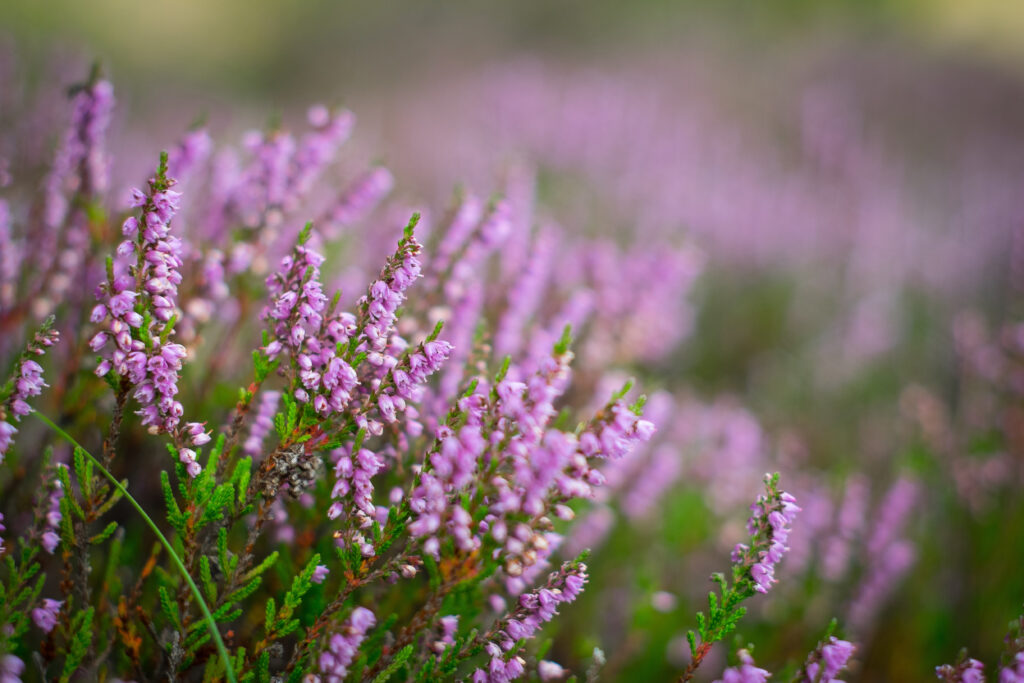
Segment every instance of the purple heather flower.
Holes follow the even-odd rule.
[[[457,632],[459,617],[456,615],[450,615],[439,618],[440,630],[440,638],[433,643],[433,650],[438,653],[442,653],[447,648],[455,643],[454,637]]]
[[[60,502],[64,494],[63,486],[59,478],[54,477],[51,484],[52,488],[48,501],[48,506],[44,521],[44,529],[41,539],[44,550],[52,555],[61,540],[56,532],[62,519],[62,514],[60,508]],[[66,468],[64,464],[58,462],[57,467]]]
[[[999,683],[1024,683],[1024,652],[1018,652],[1014,657],[1013,662],[1009,665],[1004,667],[1000,670]]]
[[[747,523],[747,530],[751,537],[751,544],[737,544],[732,553],[732,562],[747,566],[754,590],[765,594],[776,581],[774,574],[775,566],[788,549],[785,544],[789,533],[789,527],[800,508],[796,506],[795,498],[789,494],[777,490],[774,477],[766,474],[765,483],[768,490],[767,495],[761,495],[751,507],[752,514]]]
[[[340,683],[348,675],[348,667],[356,657],[358,650],[368,631],[376,622],[374,614],[368,609],[361,607],[356,607],[340,631],[329,635],[327,649],[321,652],[318,663],[320,671],[325,676],[327,683]]]
[[[334,501],[327,511],[328,518],[333,520],[345,514],[355,521],[360,528],[366,528],[372,525],[376,515],[376,509],[372,501],[373,489],[372,479],[383,467],[385,463],[374,453],[363,447],[353,457],[345,447],[334,451],[332,455],[336,458],[335,467],[336,480],[331,495]],[[373,556],[373,546],[362,538],[361,534],[353,534],[349,541],[358,545],[364,556]],[[351,505],[347,505],[343,502],[351,495]],[[344,542],[341,537],[338,542]]]
[[[842,683],[836,677],[847,665],[856,648],[852,643],[837,638],[833,636],[825,643],[821,645],[809,655],[807,662],[804,666],[802,681],[809,683]]]
[[[495,683],[513,680],[525,673],[525,662],[511,651],[516,641],[533,637],[545,623],[552,620],[559,604],[573,602],[578,596],[587,580],[586,565],[581,563],[565,562],[558,571],[551,573],[545,586],[532,592],[520,595],[517,607],[498,622],[501,627],[486,645],[484,650],[491,656],[487,670],[477,669],[473,675],[473,680]]]
[[[394,185],[394,178],[388,170],[382,167],[378,167],[369,171],[353,183],[338,200],[329,215],[329,221],[339,227],[344,227],[356,222],[366,216],[392,189]]]
[[[170,189],[177,181],[162,174],[149,180],[148,193],[136,188],[132,192],[131,206],[141,209],[142,222],[125,223],[125,232],[134,235],[141,258],[130,272],[134,277],[118,277],[101,285],[101,302],[93,311],[92,320],[99,322],[108,321],[107,326],[92,338],[89,346],[95,351],[102,351],[103,358],[95,373],[103,376],[113,370],[131,382],[143,424],[155,433],[176,433],[184,411],[182,405],[176,400],[178,376],[187,353],[184,346],[166,340],[173,330],[167,327],[177,316],[177,289],[182,280],[182,242],[170,233],[170,223],[179,207],[180,193]],[[209,439],[190,424],[181,438],[197,446]],[[200,468],[183,448],[181,454],[190,474],[195,477]],[[136,310],[140,297],[149,316],[148,330],[139,330],[145,318]],[[114,342],[113,349],[106,345],[111,337]]]
[[[319,584],[323,582],[329,574],[329,568],[325,565],[317,565],[311,577],[311,581],[314,583]]]
[[[714,683],[764,683],[772,675],[766,670],[756,667],[753,659],[746,650],[740,650],[738,655],[741,663],[739,666],[727,668],[723,673],[722,678],[715,681]]]
[[[0,683],[21,683],[21,675],[24,671],[25,667],[24,662],[19,658],[12,654],[0,655]]]
[[[32,609],[31,616],[35,624],[45,633],[49,633],[56,625],[59,613],[63,605],[63,601],[58,601],[47,598],[45,598],[40,606]]]
[[[273,429],[273,418],[277,410],[281,392],[264,390],[261,394],[259,406],[255,417],[250,427],[249,435],[243,446],[243,450],[248,456],[256,457],[262,454],[264,438]]]
[[[0,418],[13,418],[12,422],[17,422],[32,411],[26,400],[41,394],[43,388],[49,386],[43,381],[42,367],[35,361],[27,357],[29,354],[42,355],[45,348],[54,345],[58,340],[60,335],[47,324],[28,344],[25,355],[19,362],[13,381],[13,390],[4,404],[0,405]],[[10,446],[17,429],[4,419],[0,419],[0,464]]]
[[[958,662],[957,665],[945,665],[936,667],[935,672],[937,678],[947,681],[954,681],[957,683],[984,683],[986,679],[984,675],[984,665],[979,661],[975,659],[966,659]]]
[[[184,182],[191,174],[196,167],[204,163],[209,157],[212,150],[213,144],[208,132],[202,128],[187,132],[182,138],[176,147],[171,150],[168,155],[168,172],[176,178]]]
[[[566,671],[562,666],[555,662],[548,660],[541,660],[538,664],[538,676],[543,682],[561,680],[565,676]]]

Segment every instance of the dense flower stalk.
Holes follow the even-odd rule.
[[[59,333],[52,328],[53,322],[51,317],[34,336],[19,360],[14,375],[6,387],[0,387],[0,463],[2,463],[18,430],[13,425],[33,410],[26,400],[41,394],[43,387],[49,386],[44,382],[42,368],[31,356],[41,357],[47,348],[59,341]]]
[[[501,683],[519,678],[525,673],[525,662],[517,652],[516,645],[519,641],[532,638],[544,623],[553,620],[559,605],[572,602],[579,596],[588,579],[586,564],[578,561],[564,563],[559,570],[550,575],[545,587],[520,595],[515,609],[500,620],[497,626],[489,632],[485,650],[490,657],[487,669],[476,669],[471,679],[476,683]]]
[[[757,501],[751,506],[752,514],[747,523],[747,531],[750,536],[750,544],[737,544],[732,553],[732,562],[753,581],[753,589],[764,594],[777,580],[774,575],[775,567],[789,548],[786,545],[792,523],[800,509],[792,495],[785,492],[780,492],[771,485],[771,477],[766,477],[766,483],[769,487],[768,494],[759,496]]]
[[[368,631],[375,625],[376,621],[374,614],[369,610],[363,607],[356,607],[340,631],[332,634],[328,638],[327,649],[320,654],[319,661],[319,668],[324,677],[326,683],[341,683],[348,673],[348,668],[355,658],[361,644],[365,638]]]
[[[60,477],[54,477],[51,483],[52,489],[49,495],[47,509],[43,522],[43,531],[41,537],[41,543],[44,550],[52,555],[60,543],[59,526],[63,518],[61,510],[61,500],[65,494]],[[64,464],[58,462],[57,467],[67,469]]]

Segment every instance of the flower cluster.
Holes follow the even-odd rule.
[[[17,431],[12,422],[17,422],[32,411],[26,400],[41,394],[43,387],[48,386],[44,381],[42,367],[30,356],[43,356],[45,348],[52,346],[59,340],[59,333],[52,328],[52,318],[34,336],[18,363],[15,375],[7,386],[0,387],[0,463],[2,463]]]
[[[488,635],[485,650],[490,657],[487,669],[476,669],[471,677],[474,683],[501,683],[519,678],[525,673],[525,661],[518,654],[516,646],[518,642],[532,638],[543,624],[553,619],[560,604],[573,602],[580,594],[588,579],[586,564],[578,561],[564,563],[559,571],[552,573],[545,587],[520,595],[517,607],[499,621],[498,625]]]
[[[171,189],[177,182],[167,175],[168,157],[163,154],[157,174],[148,181],[148,193],[136,188],[131,192],[131,207],[139,209],[139,216],[129,216],[121,227],[126,240],[118,247],[117,255],[129,263],[119,272],[112,261],[108,261],[107,278],[97,289],[98,304],[92,310],[91,321],[105,325],[89,341],[90,349],[102,355],[95,372],[100,377],[114,371],[121,378],[122,386],[132,388],[134,396],[141,406],[137,413],[152,433],[174,434],[180,460],[193,478],[201,470],[192,446],[200,446],[211,440],[201,424],[192,422],[178,429],[184,409],[177,399],[179,374],[187,353],[185,347],[170,340],[178,314],[178,288],[182,281],[182,243],[170,230],[170,222],[179,208],[180,194]]]
[[[827,641],[821,644],[810,654],[801,671],[802,681],[809,683],[842,683],[836,677],[846,667],[856,648],[852,643],[830,635]]]
[[[743,567],[749,574],[754,590],[765,594],[777,580],[774,576],[775,566],[786,552],[790,526],[800,510],[793,496],[785,492],[779,492],[775,485],[776,478],[766,474],[765,482],[768,489],[767,495],[761,495],[751,507],[752,514],[747,523],[747,531],[751,538],[749,544],[738,543],[731,554],[734,565]]]
[[[319,668],[327,683],[341,683],[348,673],[348,668],[352,663],[368,631],[377,623],[373,612],[363,607],[356,607],[341,630],[329,636],[327,649],[320,654],[319,661]]]
[[[754,662],[753,658],[747,650],[740,650],[737,655],[740,661],[740,666],[727,668],[723,673],[721,679],[717,679],[714,683],[764,683],[772,676],[767,670],[757,667]]]
[[[280,392],[269,390],[262,391],[256,415],[251,424],[249,435],[243,446],[244,452],[253,457],[261,455],[265,438],[273,428],[273,418],[276,413],[280,400]]]
[[[1001,668],[1000,671],[999,683],[1019,683],[1024,682],[1024,652],[1018,652],[1014,657],[1012,662],[1008,665]]]
[[[976,659],[970,658],[965,655],[960,657],[955,665],[948,664],[935,667],[935,671],[937,679],[950,683],[985,683],[984,664]]]
[[[63,606],[64,602],[45,598],[40,605],[32,610],[31,615],[34,622],[43,632],[48,633],[56,626],[58,615]]]
[[[44,550],[49,554],[53,554],[61,540],[59,533],[59,526],[63,518],[61,510],[61,500],[65,493],[60,477],[54,477],[51,484],[52,488],[48,499],[47,510],[45,514],[41,543]],[[61,463],[57,463],[58,468],[67,468]]]

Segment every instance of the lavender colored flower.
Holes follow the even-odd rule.
[[[329,635],[327,649],[321,652],[318,663],[320,671],[324,674],[327,683],[340,683],[348,675],[348,668],[355,658],[359,648],[367,633],[377,623],[374,614],[368,609],[361,607],[356,607],[340,631]]]
[[[487,670],[475,669],[472,680],[476,682],[503,683],[520,677],[525,671],[525,661],[515,653],[514,646],[519,640],[532,638],[546,622],[551,621],[557,613],[557,608],[560,604],[573,602],[580,594],[588,578],[585,564],[577,562],[565,562],[558,572],[551,573],[545,586],[535,591],[520,595],[517,608],[501,619],[488,635],[485,651],[491,657]]]
[[[325,565],[317,565],[311,577],[311,581],[314,583],[319,584],[325,580],[329,573],[329,568]]]
[[[52,488],[49,496],[47,510],[45,515],[41,540],[44,550],[52,555],[60,542],[60,537],[57,531],[63,518],[60,506],[60,502],[64,495],[63,485],[59,477],[54,477],[51,484]],[[67,468],[63,463],[57,463],[58,468]]]
[[[24,672],[25,668],[24,662],[18,657],[12,654],[0,655],[0,683],[21,683],[21,676]]]
[[[828,641],[819,644],[817,648],[810,654],[801,672],[801,681],[808,683],[842,683],[836,677],[846,667],[856,648],[852,643],[830,636]]]
[[[360,448],[354,455],[345,447],[334,452],[336,480],[331,495],[335,502],[328,508],[327,517],[333,520],[345,515],[353,520],[359,528],[365,529],[371,526],[375,517],[376,509],[372,501],[373,489],[372,478],[382,469],[384,463],[376,454],[366,448]],[[359,545],[362,553],[368,556],[373,555],[373,546],[363,540],[359,541],[353,536],[351,540]]]
[[[264,440],[273,428],[273,418],[277,410],[280,398],[280,392],[266,390],[262,392],[257,413],[251,424],[249,435],[243,445],[243,450],[248,456],[256,457],[262,454]]]
[[[106,132],[114,105],[113,88],[109,81],[96,78],[90,83],[77,89],[73,97],[71,123],[45,183],[46,204],[44,214],[47,225],[51,228],[58,228],[66,218],[69,206],[65,193],[70,189],[88,196],[105,192],[108,184],[108,161],[104,146]]]
[[[785,492],[779,492],[776,486],[777,477],[766,475],[765,480],[768,495],[761,495],[751,507],[752,514],[747,523],[747,531],[751,538],[749,544],[737,544],[732,553],[732,561],[741,574],[746,573],[752,584],[752,589],[765,594],[776,581],[774,574],[775,566],[788,549],[786,545],[789,533],[789,526],[795,518],[796,513],[800,511],[793,496]]]
[[[48,633],[56,626],[59,613],[64,603],[63,602],[45,598],[40,606],[32,609],[31,616],[33,621],[43,632]]]
[[[350,225],[360,220],[370,212],[392,189],[394,185],[394,178],[388,170],[382,167],[376,167],[357,179],[353,183],[337,201],[334,207],[329,211],[329,222],[335,226],[344,227]]]
[[[548,660],[541,660],[538,664],[537,670],[538,676],[543,682],[561,680],[567,672],[562,666],[555,662]]]
[[[938,679],[951,683],[984,683],[986,679],[984,673],[984,666],[982,662],[962,655],[955,665],[948,664],[936,667],[935,672]]]
[[[1024,652],[1018,652],[1013,658],[1012,662],[1008,665],[1000,669],[999,683],[1024,683]]]
[[[42,367],[29,357],[33,355],[42,356],[45,348],[52,346],[59,340],[59,333],[52,329],[53,319],[46,322],[29,343],[16,368],[15,375],[12,379],[13,388],[10,394],[0,402],[0,464],[10,446],[17,431],[12,422],[17,422],[32,411],[26,400],[41,394],[43,387],[49,386],[43,380]]]
[[[208,132],[205,128],[197,128],[186,133],[177,145],[168,154],[168,173],[181,182],[185,182],[198,166],[202,165],[209,157],[213,147],[213,143]]]
[[[433,648],[435,652],[440,653],[455,643],[454,639],[458,629],[459,616],[455,615],[450,615],[439,618],[440,630],[440,638],[433,643]]]
[[[741,662],[739,666],[727,668],[723,673],[722,678],[715,681],[714,683],[764,683],[772,676],[769,672],[756,666],[752,657],[746,650],[740,650],[738,656]]]

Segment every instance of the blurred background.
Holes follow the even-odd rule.
[[[357,115],[356,135],[344,152],[353,165],[384,163],[395,176],[394,196],[407,204],[444,207],[459,183],[483,193],[502,191],[527,173],[537,214],[570,234],[650,247],[673,245],[701,275],[666,297],[680,323],[668,332],[651,323],[625,367],[660,404],[662,443],[621,473],[612,496],[580,514],[593,535],[569,541],[596,548],[589,596],[555,624],[558,660],[584,670],[595,645],[606,653],[608,680],[665,680],[687,662],[684,634],[704,600],[709,572],[723,569],[764,471],[777,468],[805,507],[775,593],[755,603],[735,642],[757,642],[757,663],[779,672],[811,649],[832,616],[860,647],[854,680],[926,680],[963,645],[991,665],[998,660],[1006,625],[1024,604],[1024,481],[1020,301],[1024,266],[1024,4],[1005,0],[734,1],[347,3],[309,0],[146,3],[7,0],[0,4],[0,123],[6,127],[1,154],[15,163],[49,145],[65,114],[57,87],[74,83],[96,59],[117,87],[115,188],[138,179],[156,153],[202,116],[217,139],[236,140],[247,129],[299,118],[311,103],[343,104]],[[661,490],[640,486],[651,469],[661,472]],[[35,128],[13,120],[29,102]],[[727,661],[724,648],[705,673],[716,676]]]

